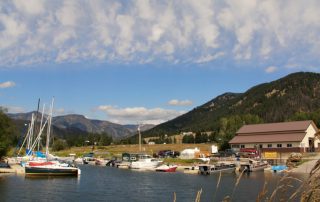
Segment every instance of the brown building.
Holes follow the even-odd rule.
[[[263,157],[266,157],[273,154],[275,159],[280,153],[302,152],[300,153],[308,152],[319,151],[320,147],[320,143],[319,139],[315,138],[315,134],[319,132],[319,130],[312,120],[302,121],[289,122],[245,125],[239,129],[236,133],[235,137],[231,140],[229,142],[232,148],[240,148],[257,149]]]

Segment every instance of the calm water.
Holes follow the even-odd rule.
[[[173,194],[175,191],[177,201],[186,202],[195,200],[197,191],[202,189],[201,201],[221,201],[227,194],[231,197],[238,174],[224,174],[221,179],[217,193],[216,187],[219,175],[203,176],[184,174],[179,172],[173,173],[143,172],[107,167],[101,167],[85,165],[80,167],[82,171],[81,177],[75,178],[26,178],[22,176],[10,175],[0,175],[0,201],[126,201],[137,201],[141,202],[164,201],[173,201]],[[256,172],[249,175],[243,175],[239,184],[235,190],[232,201],[255,201],[257,195],[262,189],[265,179],[268,183],[268,191],[277,186],[281,175],[272,173]],[[295,177],[303,178],[306,176],[296,176]],[[296,190],[291,188],[288,192]],[[297,187],[297,183],[292,185]]]

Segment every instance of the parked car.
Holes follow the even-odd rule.
[[[239,156],[246,158],[254,158],[259,156],[259,154],[257,150],[256,149],[242,148],[241,147],[239,154]]]
[[[180,152],[171,150],[162,150],[158,152],[157,157],[164,158],[165,158],[169,157],[174,158],[180,155]]]
[[[214,157],[239,157],[239,152],[237,152],[232,149],[227,149],[223,151],[219,151],[219,152],[212,155]]]

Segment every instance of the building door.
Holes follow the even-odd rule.
[[[309,138],[309,152],[314,152],[315,151],[314,142],[314,138]]]

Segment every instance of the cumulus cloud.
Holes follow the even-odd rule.
[[[212,63],[224,59],[239,62],[251,60],[267,64],[279,55],[283,58],[295,57],[294,63],[302,63],[306,57],[310,63],[317,60],[320,49],[320,28],[319,13],[316,8],[320,7],[320,2],[316,0],[305,1],[277,0],[262,1],[254,0],[233,1],[207,0],[200,1],[194,0],[161,1],[151,0],[123,1],[110,0],[80,1],[73,0],[67,1],[32,0],[26,1],[20,0],[0,1],[0,66],[40,64],[47,62],[79,62],[86,61],[126,63],[129,61],[147,63],[161,60],[177,63]]]
[[[0,83],[0,88],[7,88],[14,87],[16,85],[15,82],[11,81],[5,81],[7,82]]]
[[[166,110],[168,109],[156,108],[148,109],[143,107],[121,108],[116,107],[108,105],[102,105],[98,107],[97,106],[97,110],[105,112],[107,115],[109,120],[112,122],[124,124],[129,124],[127,123],[135,124],[139,122],[141,123],[150,124],[159,124],[163,122],[167,121],[185,113],[184,111]]]
[[[182,101],[175,99],[173,99],[169,101],[168,104],[168,105],[175,106],[189,106],[193,104],[193,102],[189,100],[180,100]]]
[[[276,71],[277,71],[278,68],[275,66],[270,66],[266,68],[265,71],[267,73],[272,73]]]

